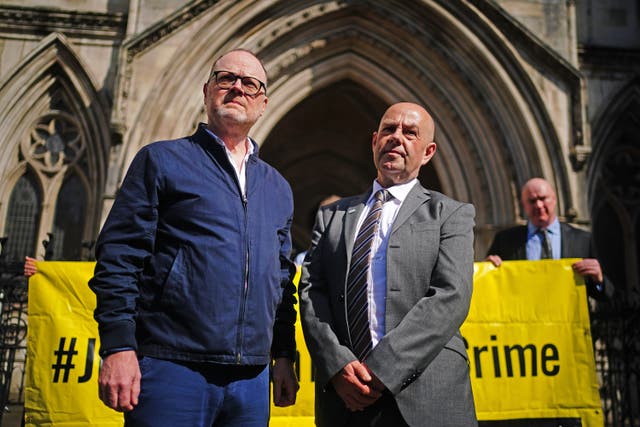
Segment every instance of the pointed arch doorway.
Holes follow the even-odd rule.
[[[363,193],[369,187],[376,174],[371,155],[371,136],[388,105],[384,101],[356,82],[344,79],[324,88],[310,95],[293,108],[277,123],[261,146],[260,157],[278,169],[290,183],[294,194],[295,210],[292,238],[296,251],[304,250],[309,246],[315,214],[320,202],[332,194],[342,197]],[[422,169],[419,178],[424,185],[437,191],[442,187],[432,166],[428,165]]]

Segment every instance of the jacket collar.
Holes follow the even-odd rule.
[[[212,131],[207,128],[207,123],[199,123],[196,131],[193,136],[197,140],[211,142],[215,142],[215,145],[217,145],[224,149],[224,142],[216,135]],[[256,141],[251,138],[252,137],[247,137],[249,141],[252,146],[252,153],[250,154],[250,158],[254,156],[258,157],[259,147]]]
[[[400,208],[392,227],[391,233],[393,233],[406,222],[411,215],[422,205],[432,198],[430,191],[423,187],[418,181],[408,194]]]

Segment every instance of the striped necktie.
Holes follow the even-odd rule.
[[[553,259],[552,252],[551,243],[549,238],[547,229],[538,229],[541,237],[541,259]]]
[[[360,228],[354,243],[347,283],[347,317],[352,350],[359,360],[364,360],[372,349],[372,342],[368,315],[369,310],[367,290],[367,278],[369,269],[372,243],[378,229],[383,203],[387,200],[388,194],[387,190],[380,190],[374,195],[375,201]]]

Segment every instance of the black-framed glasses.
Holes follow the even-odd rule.
[[[254,77],[244,76],[240,76],[225,70],[216,70],[218,71],[213,71],[210,78],[215,78],[215,81],[218,86],[223,89],[230,89],[238,79],[240,79],[242,88],[245,93],[250,96],[256,96],[263,87],[266,96],[266,84]]]

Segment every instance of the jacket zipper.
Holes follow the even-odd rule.
[[[248,225],[248,207],[247,209],[248,199],[245,192],[242,189],[240,183],[239,178],[235,173],[231,173],[231,178],[236,184],[241,200],[243,206],[244,214],[245,254],[245,266],[243,274],[243,288],[238,321],[238,328],[236,344],[236,364],[240,364],[242,359],[242,344],[244,336],[244,331],[243,327],[246,307],[246,302],[248,293],[249,263],[249,246]],[[245,165],[246,187],[248,189],[248,170],[252,155],[250,156]],[[219,163],[212,154],[207,150],[205,150],[210,158],[216,163]],[[230,159],[226,160],[231,163]]]
[[[248,219],[247,199],[246,194],[242,194],[242,202],[244,211],[245,243],[246,250],[245,253],[245,262],[243,286],[242,298],[240,310],[239,328],[237,346],[238,350],[236,356],[236,363],[240,365],[242,356],[242,344],[244,336],[244,330],[243,326],[245,314],[247,296],[248,292],[249,264],[249,252]]]

